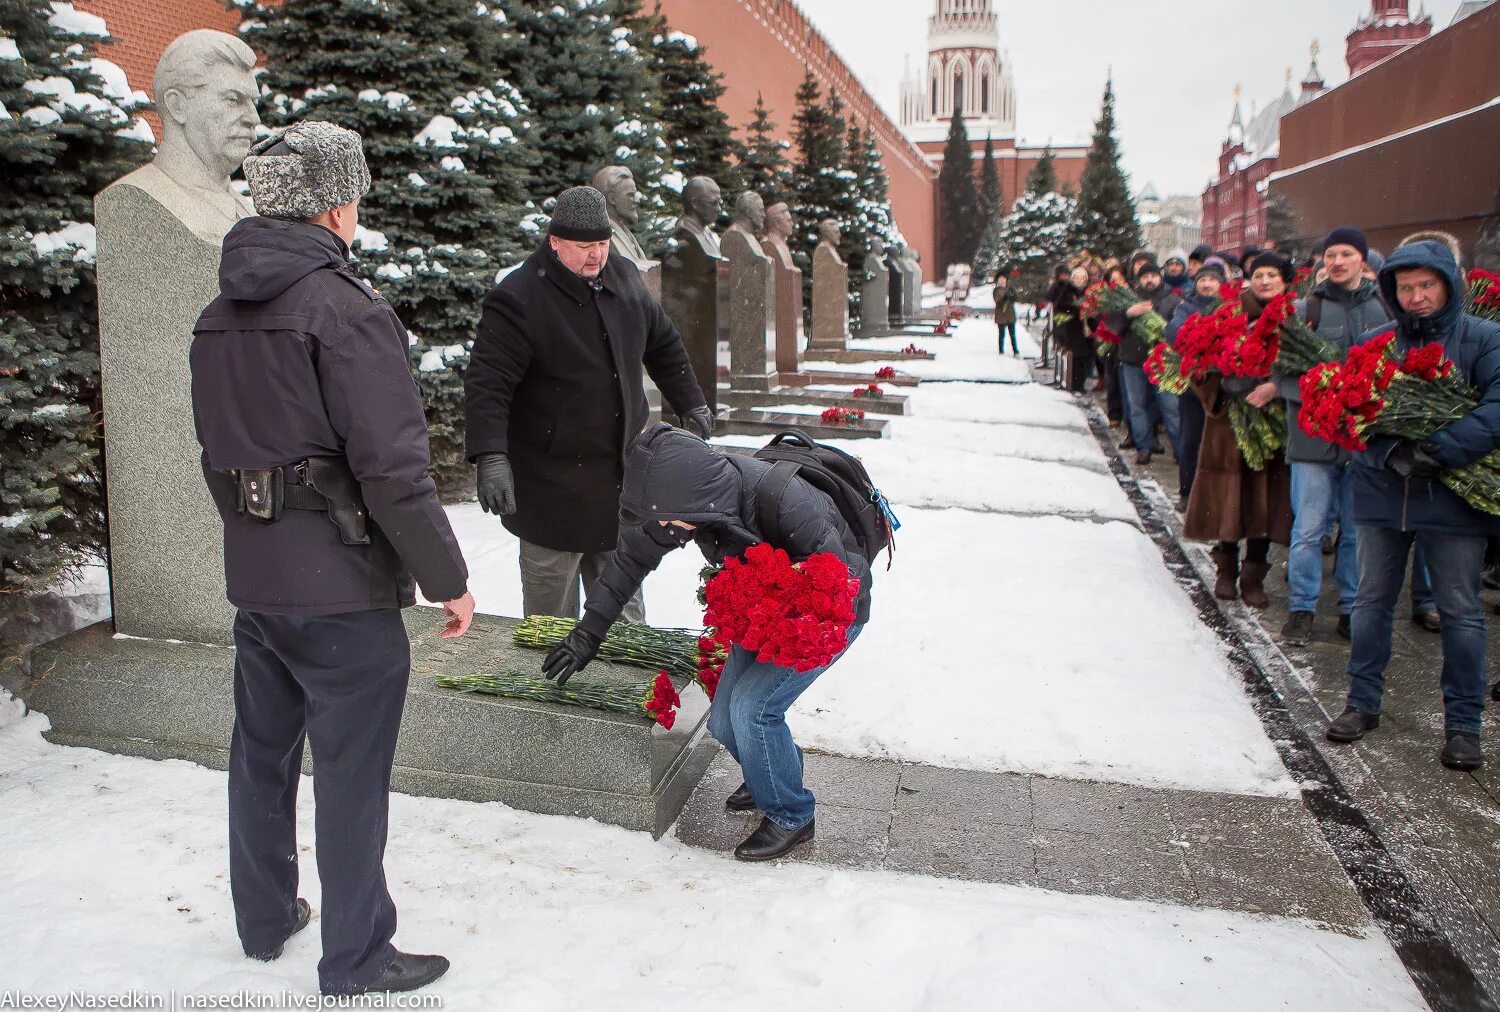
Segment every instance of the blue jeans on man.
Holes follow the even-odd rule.
[[[1440,616],[1443,657],[1441,680],[1447,730],[1478,735],[1486,688],[1486,625],[1480,594],[1486,537],[1423,531],[1412,532],[1362,524],[1358,531],[1359,586],[1351,622],[1352,640],[1348,671],[1350,678],[1348,706],[1372,715],[1381,713],[1384,674],[1391,655],[1394,610],[1404,581],[1408,554],[1414,542],[1430,567],[1431,593]]]
[[[1119,368],[1120,380],[1131,436],[1139,452],[1149,452],[1154,444],[1157,424],[1164,424],[1173,453],[1180,456],[1180,430],[1178,397],[1161,390],[1150,383],[1143,366],[1122,363]]]
[[[809,686],[843,656],[843,652],[828,665],[804,673],[756,660],[754,653],[735,645],[726,660],[708,717],[708,730],[741,766],[745,781],[763,814],[783,830],[798,830],[814,817],[815,799],[804,783],[802,754],[785,721],[786,712]],[[855,624],[848,631],[847,641],[851,646],[864,627]]]
[[[1289,611],[1314,613],[1321,595],[1323,568],[1321,544],[1330,512],[1336,512],[1341,532],[1336,552],[1334,572],[1339,616],[1352,613],[1359,582],[1359,567],[1356,553],[1357,537],[1353,516],[1353,487],[1352,474],[1348,465],[1292,462],[1291,467],[1291,495],[1294,519],[1288,558],[1290,593]]]

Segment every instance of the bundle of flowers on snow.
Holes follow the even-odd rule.
[[[463,675],[440,675],[434,680],[438,686],[459,691],[593,709],[647,717],[665,729],[672,729],[681,702],[680,697],[667,671],[661,669],[651,681],[643,683],[571,683],[563,689],[537,677],[510,672]]]
[[[826,409],[820,414],[820,419],[823,424],[839,426],[856,426],[865,419],[865,413],[862,409],[846,408],[834,406]]]
[[[1225,298],[1212,312],[1193,314],[1183,323],[1176,337],[1174,351],[1178,358],[1175,364],[1179,378],[1201,382],[1216,374],[1226,378],[1262,379],[1269,376],[1280,352],[1280,329],[1294,305],[1289,296],[1272,300],[1252,327],[1237,298]],[[1226,396],[1226,409],[1237,444],[1248,466],[1258,471],[1287,444],[1285,404],[1278,400],[1258,409],[1241,396]],[[1166,378],[1166,352],[1147,362],[1148,374]]]
[[[962,307],[952,307],[947,310],[940,323],[935,326],[933,334],[947,335],[956,323],[966,317],[968,311]]]
[[[897,370],[892,366],[886,366],[878,369],[875,375],[877,380],[884,381],[892,381],[896,379],[897,375]]]
[[[1297,419],[1304,432],[1354,452],[1366,451],[1368,438],[1382,435],[1420,442],[1471,413],[1479,404],[1478,396],[1457,373],[1439,342],[1413,349],[1398,363],[1393,350],[1394,332],[1352,348],[1344,362],[1322,364],[1307,372],[1299,382],[1303,400]],[[1500,451],[1496,451],[1465,467],[1445,471],[1439,480],[1472,507],[1486,513],[1500,516]]]
[[[876,399],[884,397],[884,390],[876,383],[870,383],[865,387],[855,388],[852,392],[852,396],[856,398],[874,398]]]
[[[928,353],[919,347],[914,342],[909,344],[901,350],[901,354],[912,355],[920,355],[924,356]]]
[[[1465,313],[1500,323],[1500,275],[1480,269],[1475,269],[1470,271],[1467,277],[1468,285],[1465,303]]]
[[[832,553],[818,553],[794,565],[785,551],[762,542],[747,549],[743,560],[731,557],[706,584],[705,636],[699,640],[701,680],[711,697],[728,650],[737,645],[755,654],[758,661],[806,672],[826,666],[846,648],[848,631],[855,617],[854,605],[860,582],[851,576],[846,565]]]

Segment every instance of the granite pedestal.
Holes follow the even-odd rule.
[[[721,435],[773,435],[787,429],[801,429],[817,440],[830,440],[886,437],[890,428],[886,418],[868,418],[845,425],[830,425],[821,423],[818,415],[772,411],[749,408],[733,410],[721,416],[716,432]]]
[[[732,388],[765,391],[774,387],[776,346],[775,323],[776,289],[772,259],[762,250],[759,240],[737,224],[726,231],[722,239],[722,251],[730,266],[729,298],[730,302],[730,380]]]
[[[704,731],[709,702],[697,683],[678,686],[683,702],[673,729],[666,732],[646,718],[441,689],[434,684],[435,675],[514,671],[538,674],[543,653],[513,646],[514,620],[478,615],[466,637],[441,640],[438,611],[415,607],[404,612],[413,650],[413,671],[393,774],[393,789],[408,794],[504,804],[537,813],[586,817],[659,836],[669,827],[719,747]],[[226,768],[234,714],[231,689],[234,652],[231,647],[115,638],[108,623],[101,623],[36,649],[28,704],[50,717],[52,742],[156,759],[185,759],[219,769]],[[652,673],[596,661],[572,682],[645,681]]]
[[[809,357],[817,358],[830,352],[843,351],[847,346],[849,321],[848,298],[848,268],[838,256],[836,248],[828,242],[822,242],[815,250],[813,258],[813,292],[812,327],[808,351]]]
[[[718,401],[731,409],[762,408],[791,404],[816,406],[821,409],[835,406],[847,408],[856,408],[875,415],[900,416],[910,414],[910,397],[900,394],[889,394],[877,398],[853,396],[852,391],[856,386],[865,386],[874,379],[859,383],[852,379],[844,389],[810,389],[806,387],[778,387],[770,391],[744,391],[721,387]]]
[[[720,339],[727,339],[729,280],[729,263],[720,257],[709,253],[697,241],[686,241],[680,234],[678,248],[663,261],[661,269],[661,305],[681,335],[700,388],[704,394],[710,411],[715,412]]]
[[[889,276],[883,258],[872,253],[866,256],[864,267],[864,279],[861,285],[860,317],[855,336],[861,338],[886,337],[891,331],[889,320]]]

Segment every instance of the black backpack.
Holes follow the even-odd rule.
[[[856,538],[866,560],[873,563],[884,550],[894,554],[894,533],[901,525],[859,459],[836,448],[819,443],[801,429],[781,431],[764,447],[754,454],[755,458],[773,464],[756,489],[757,510],[762,531],[770,541],[780,543],[781,533],[776,527],[781,501],[792,478],[796,475],[832,499]]]

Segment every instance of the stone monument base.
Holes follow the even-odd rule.
[[[672,823],[720,747],[705,731],[708,701],[698,684],[678,685],[683,701],[672,732],[663,730],[647,719],[581,708],[456,692],[434,686],[435,675],[539,670],[542,652],[514,647],[511,639],[516,620],[477,615],[468,635],[456,640],[441,640],[437,610],[413,607],[404,612],[413,650],[413,669],[393,772],[393,790],[407,794],[503,804],[533,812],[589,818],[660,836]],[[105,621],[36,649],[28,704],[51,719],[49,741],[156,759],[184,759],[225,770],[233,722],[232,648],[156,640],[118,639]],[[644,681],[653,673],[597,661],[573,681]],[[304,772],[311,771],[314,755],[304,760]]]
[[[853,386],[866,385],[872,382],[903,387],[916,387],[921,383],[919,378],[903,373],[888,379],[881,379],[872,372],[825,370],[801,371],[794,373],[780,373],[780,385],[791,387],[801,387],[810,385],[849,384]]]
[[[869,414],[892,416],[900,416],[909,414],[909,398],[904,395],[891,394],[878,398],[854,397],[851,391],[857,384],[851,382],[845,390],[834,390],[780,387],[765,392],[734,390],[720,386],[719,403],[732,409],[765,408],[793,403],[812,405],[821,408],[833,407],[858,408]]]
[[[916,361],[936,359],[936,354],[929,352],[914,354],[898,351],[889,351],[865,349],[845,349],[839,350],[810,348],[804,358],[808,361],[817,362],[852,363]]]
[[[885,418],[869,418],[846,425],[831,425],[822,423],[816,414],[765,411],[753,408],[740,408],[721,415],[716,428],[717,435],[743,435],[770,436],[787,429],[801,429],[818,441],[886,437],[890,423]]]

